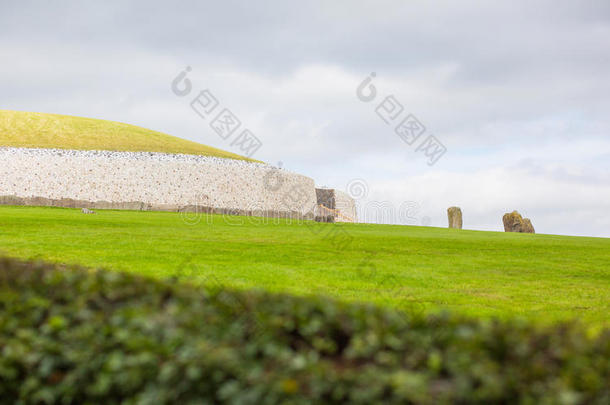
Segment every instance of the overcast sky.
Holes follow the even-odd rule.
[[[52,2],[4,1],[0,2],[0,86],[3,109],[57,113],[114,120],[135,124],[238,153],[230,140],[222,140],[188,104],[199,91],[207,89],[264,143],[253,157],[314,178],[317,184],[362,194],[360,215],[371,221],[447,226],[446,208],[458,204],[464,213],[464,228],[502,231],[502,214],[516,209],[531,219],[538,233],[598,236],[610,236],[610,1],[336,1],[200,1],[172,3],[147,0],[140,2]],[[410,145],[394,132],[396,125],[411,113],[427,130]],[[189,65],[192,94],[181,98],[171,91],[171,82]],[[432,134],[447,150],[432,166],[422,147]],[[357,97],[357,87],[374,71],[375,99],[366,102]],[[404,108],[384,121],[375,111],[389,95]],[[375,216],[372,201],[385,206],[386,213]]]

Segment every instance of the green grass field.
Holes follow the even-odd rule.
[[[48,148],[88,150],[137,151],[192,154],[246,160],[253,160],[236,154],[141,127],[117,122],[96,119],[53,114],[0,110],[0,146],[38,148]]]
[[[486,232],[419,227],[363,224],[275,223],[269,218],[265,224],[261,218],[204,216],[197,225],[188,225],[179,213],[157,212],[99,211],[96,215],[85,215],[75,209],[1,206],[0,211],[0,255],[106,268],[165,278],[175,276],[195,282],[215,282],[238,288],[257,288],[300,295],[322,294],[350,301],[370,302],[404,309],[423,308],[428,312],[443,309],[472,316],[520,317],[545,322],[578,318],[592,325],[610,325],[610,239]],[[335,235],[349,235],[351,242],[344,248],[337,248]]]

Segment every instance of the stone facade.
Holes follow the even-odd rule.
[[[354,199],[347,194],[339,190],[335,190],[335,200],[336,204],[335,209],[339,211],[337,222],[357,222],[357,214],[356,205]]]
[[[203,156],[140,152],[84,151],[48,149],[0,148],[0,203],[8,204],[43,205],[152,210],[201,210],[211,212],[257,215],[272,213],[282,216],[294,215],[312,218],[317,202],[314,181],[308,177],[278,169],[266,164]],[[282,179],[277,185],[269,185],[269,176]]]
[[[318,206],[316,220],[324,222],[357,222],[357,212],[354,199],[345,193],[334,189],[326,189],[318,188],[316,191]]]

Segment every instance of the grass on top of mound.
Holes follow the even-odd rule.
[[[97,119],[54,114],[0,110],[0,146],[32,148],[46,148],[87,150],[134,151],[190,154],[253,161],[255,160],[236,154],[148,129],[124,123]]]

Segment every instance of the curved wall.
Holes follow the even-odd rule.
[[[284,171],[265,164],[202,156],[141,152],[85,151],[49,149],[0,148],[0,196],[4,196],[3,203],[28,199],[58,201],[67,199],[95,203],[91,206],[123,208],[122,203],[128,208],[153,209],[179,210],[188,206],[197,206],[244,213],[271,212],[310,215],[316,205],[315,182],[308,177]],[[57,203],[41,205],[67,205]]]

